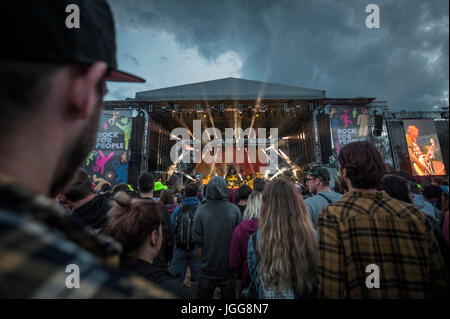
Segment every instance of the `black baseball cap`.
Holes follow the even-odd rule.
[[[141,78],[117,69],[115,27],[111,10],[106,0],[25,0],[20,2],[10,1],[2,1],[0,5],[0,35],[4,44],[0,54],[0,61],[18,61],[52,63],[77,63],[89,65],[96,62],[106,62],[109,71],[106,80],[120,82],[146,82]],[[73,12],[73,4],[79,8],[79,28],[69,28],[66,24],[66,20],[71,21],[70,17]]]
[[[321,181],[325,182],[329,182],[331,177],[330,173],[328,169],[320,166],[315,166],[311,168],[311,169],[307,174],[320,179]]]

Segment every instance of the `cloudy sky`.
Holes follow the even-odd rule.
[[[449,0],[441,0],[263,0],[109,0],[116,20],[119,68],[141,75],[148,81],[144,84],[110,84],[107,100],[119,100],[134,96],[135,92],[228,77],[234,77],[325,90],[328,97],[374,97],[381,101],[387,101],[393,110],[435,109],[449,104]],[[380,29],[367,29],[365,22],[367,15],[366,6],[371,3],[377,4],[380,9]]]

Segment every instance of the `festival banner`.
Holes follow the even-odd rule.
[[[412,120],[404,120],[403,123],[405,132],[405,136],[408,150],[408,154],[411,162],[411,167],[413,175],[418,176],[441,175],[446,175],[445,169],[435,125],[433,120],[422,120],[414,119]]]
[[[123,111],[109,111],[105,110],[102,113],[98,130],[96,142],[94,150],[90,153],[84,164],[84,168],[87,172],[94,183],[97,191],[105,184],[109,184],[112,186],[123,183],[127,183],[128,177],[128,165],[130,154],[130,141],[132,126],[132,122],[131,111],[127,110]]]
[[[341,148],[345,145],[357,141],[369,139],[369,131],[370,117],[368,108],[332,108],[329,114],[333,141],[333,146],[339,154]]]

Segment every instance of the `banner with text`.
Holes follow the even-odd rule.
[[[332,108],[329,114],[332,134],[333,146],[339,154],[341,148],[345,145],[355,141],[365,140],[369,138],[370,117],[368,108]]]
[[[130,154],[129,144],[131,135],[132,123],[131,111],[106,111],[105,109],[102,113],[97,135],[95,147],[86,160],[84,167],[88,173],[91,179],[95,184],[95,188],[98,192],[104,184],[109,184],[112,186],[123,183],[127,183],[128,177],[128,165]]]

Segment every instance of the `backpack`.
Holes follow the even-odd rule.
[[[193,230],[195,213],[198,206],[181,206],[179,211],[176,217],[175,224],[175,248],[182,248],[188,250],[195,249],[195,244],[193,238]]]

